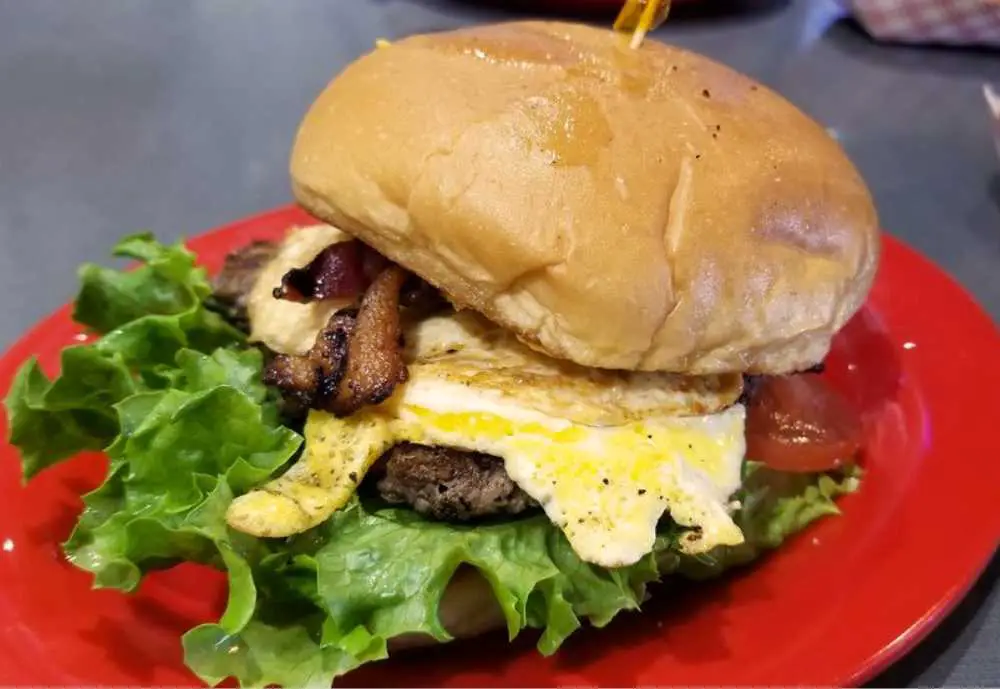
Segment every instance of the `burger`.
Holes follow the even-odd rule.
[[[614,31],[560,22],[509,22],[384,42],[336,76],[305,114],[292,146],[290,172],[295,199],[313,218],[272,241],[247,236],[211,282],[190,251],[139,234],[124,239],[116,252],[143,262],[132,272],[85,266],[74,314],[96,337],[64,351],[60,376],[52,380],[29,361],[6,401],[27,477],[83,450],[102,449],[109,459],[105,482],[85,497],[86,508],[64,548],[72,563],[95,574],[95,584],[133,591],[147,572],[190,560],[228,572],[229,604],[219,621],[195,627],[183,639],[187,664],[209,684],[234,676],[241,684],[321,684],[393,650],[505,629],[511,639],[529,627],[546,655],[584,624],[599,628],[624,611],[638,611],[663,577],[706,578],[754,560],[821,516],[837,514],[836,498],[861,486],[858,414],[819,376],[832,339],[864,302],[878,265],[877,216],[864,181],[828,132],[778,94],[707,57],[651,41],[636,49]]]

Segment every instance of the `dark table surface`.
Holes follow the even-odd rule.
[[[29,325],[71,297],[76,287],[76,266],[84,260],[102,261],[116,236],[146,227],[167,238],[189,235],[288,201],[287,157],[293,131],[305,108],[331,76],[380,37],[388,38],[520,14],[451,0],[0,0],[0,306],[0,344],[7,346]],[[828,1],[716,2],[707,5],[735,5],[734,9],[678,11],[657,36],[715,57],[773,86],[836,133],[871,185],[885,229],[920,249],[959,280],[996,320],[1000,311],[1000,166],[993,146],[981,86],[987,80],[1000,81],[1000,56],[994,52],[879,46],[849,22],[837,22]],[[956,612],[921,646],[876,681],[880,685],[1000,685],[1000,599],[995,584],[1000,567],[996,561]]]

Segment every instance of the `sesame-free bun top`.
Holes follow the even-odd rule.
[[[862,304],[876,272],[879,244],[876,213],[864,182],[836,142],[819,125],[781,97],[743,75],[702,56],[648,39],[638,50],[613,31],[559,22],[511,22],[406,38],[362,56],[332,81],[310,108],[298,131],[290,163],[295,198],[311,213],[347,231],[441,289],[457,307],[473,309],[516,333],[525,343],[552,356],[594,367],[708,373],[736,371],[781,373],[804,368],[823,360],[833,335]]]

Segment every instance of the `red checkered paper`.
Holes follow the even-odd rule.
[[[847,4],[857,20],[876,39],[896,42],[1000,47],[1000,0],[847,0]]]

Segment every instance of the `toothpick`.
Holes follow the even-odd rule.
[[[670,6],[670,0],[627,0],[616,19],[614,25],[615,30],[623,33],[631,30],[632,34],[629,45],[631,49],[638,49],[649,32],[656,28],[666,20]]]

